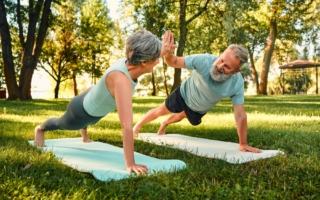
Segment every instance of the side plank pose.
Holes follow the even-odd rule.
[[[123,139],[124,157],[127,171],[139,174],[147,173],[149,169],[144,165],[135,163],[134,156],[133,119],[132,98],[138,77],[146,73],[150,73],[155,65],[159,63],[159,57],[169,53],[172,48],[169,43],[162,46],[162,42],[154,35],[150,32],[146,30],[141,30],[136,32],[127,38],[125,52],[127,57],[118,60],[109,68],[105,72],[100,80],[95,85],[72,99],[68,105],[66,112],[60,118],[51,118],[45,121],[40,125],[35,128],[35,135],[34,144],[37,146],[45,146],[44,141],[44,132],[55,130],[77,130],[81,133],[83,142],[91,142],[87,133],[87,126],[94,124],[113,110],[117,109],[121,125]],[[169,34],[169,30],[165,34]]]
[[[167,124],[179,122],[186,117],[192,125],[199,125],[203,116],[223,98],[230,97],[233,104],[234,114],[239,140],[240,147],[239,150],[260,153],[261,150],[248,145],[247,140],[247,116],[244,109],[244,80],[239,72],[242,65],[247,62],[248,56],[247,50],[243,46],[232,44],[219,57],[208,54],[199,54],[182,57],[178,57],[172,54],[176,47],[173,43],[173,35],[170,31],[163,39],[163,45],[171,46],[171,53],[164,55],[164,59],[168,66],[176,68],[186,68],[193,71],[189,78],[186,80],[169,95],[163,104],[156,108],[150,110],[137,122],[133,128],[134,137],[137,137],[140,129],[143,125],[154,120],[160,116],[166,115],[172,113],[166,120],[162,122],[158,131],[159,136],[165,134]]]

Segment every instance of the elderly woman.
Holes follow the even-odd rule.
[[[132,98],[138,77],[146,73],[150,73],[155,65],[159,63],[159,57],[170,53],[173,37],[172,33],[168,30],[165,34],[163,42],[163,48],[161,41],[154,35],[150,32],[145,30],[139,30],[127,38],[126,45],[126,58],[122,58],[118,60],[109,68],[105,72],[97,84],[72,99],[68,105],[66,112],[60,118],[51,118],[45,121],[40,125],[35,128],[35,135],[34,144],[37,146],[45,146],[44,141],[44,131],[55,130],[79,130],[82,136],[83,142],[91,142],[87,133],[87,126],[96,123],[102,118],[112,111],[117,109],[122,129],[123,143],[125,162],[127,171],[139,174],[147,173],[148,169],[145,165],[135,163],[134,156],[134,143],[132,127],[133,125],[133,119]]]

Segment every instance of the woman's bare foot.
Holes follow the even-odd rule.
[[[167,124],[164,123],[166,122],[162,122],[160,126],[160,127],[157,132],[159,136],[160,135],[165,135],[166,134],[166,130]]]
[[[42,131],[40,126],[37,126],[35,129],[34,144],[36,146],[41,147],[45,147],[44,138],[44,131]]]
[[[88,136],[87,131],[87,129],[80,129],[79,131],[82,136],[82,140],[84,143],[88,143],[92,142]]]

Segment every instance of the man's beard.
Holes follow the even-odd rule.
[[[218,71],[217,66],[215,61],[212,65],[212,66],[210,70],[210,74],[213,80],[214,80],[218,82],[223,82],[232,76],[232,74],[226,75],[228,74],[226,74],[222,71],[221,70],[221,75]]]

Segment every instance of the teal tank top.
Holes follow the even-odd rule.
[[[85,97],[83,103],[84,108],[89,115],[97,117],[102,117],[106,115],[112,111],[116,109],[116,103],[114,98],[110,93],[108,89],[105,81],[106,77],[110,72],[117,71],[123,72],[129,79],[131,83],[132,93],[133,96],[137,82],[134,82],[131,78],[125,63],[126,62],[126,58],[121,58],[116,61],[113,65],[109,67],[103,75],[98,81],[91,89]]]

